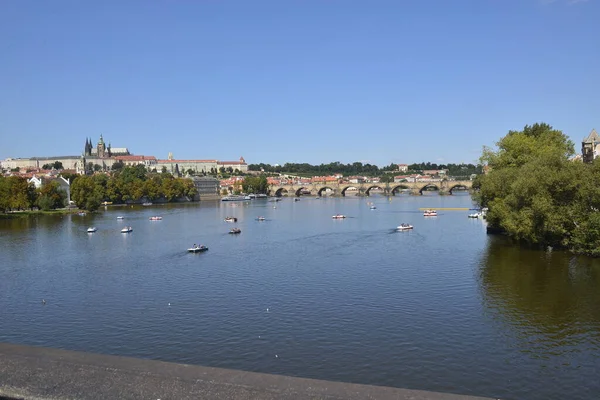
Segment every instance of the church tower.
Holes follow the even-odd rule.
[[[104,142],[102,134],[101,133],[99,141],[97,145],[97,156],[100,158],[105,158],[106,147]]]

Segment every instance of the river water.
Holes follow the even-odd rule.
[[[424,218],[418,208],[473,207],[469,195],[440,196],[429,194],[422,196],[336,198],[243,202],[204,202],[195,204],[142,207],[110,207],[96,215],[44,216],[0,221],[0,341],[330,380],[496,397],[506,399],[585,399],[600,398],[600,264],[595,260],[573,257],[563,252],[521,249],[501,238],[486,235],[484,221],[467,219],[468,211],[440,211],[438,217]],[[185,252],[193,243],[207,245],[210,251],[196,255]],[[414,231],[394,232],[394,228],[402,222],[414,224]],[[227,234],[233,225],[243,230],[238,236]],[[230,215],[240,218],[235,225],[222,221]],[[134,227],[130,235],[118,232],[125,225]],[[349,216],[342,221],[330,218],[337,212]],[[89,225],[99,228],[95,234],[86,234]],[[151,215],[162,215],[162,221],[148,221]],[[378,208],[371,211],[367,202],[373,202]]]

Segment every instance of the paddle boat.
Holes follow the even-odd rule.
[[[125,227],[121,229],[121,233],[129,233],[133,231],[132,227],[128,226],[130,227]]]
[[[97,228],[95,227],[90,227],[87,229],[87,233],[93,233],[97,231]]]
[[[409,224],[407,224],[401,223],[397,228],[398,231],[403,231],[412,230],[413,228],[413,226]]]
[[[154,204],[151,202],[145,202],[141,204],[144,206],[150,206]]]
[[[294,201],[296,202],[301,200],[299,198],[295,198]]]
[[[162,220],[162,217],[160,216],[153,216],[149,218],[149,220],[154,221]]]
[[[117,220],[122,220],[125,218],[122,216],[117,216]]]
[[[80,216],[86,216],[86,213],[84,212],[78,212],[77,214]]]
[[[337,215],[333,215],[332,218],[335,219],[345,219],[346,217],[345,215],[339,214],[335,214]]]
[[[260,216],[255,219],[258,221],[265,221],[266,218],[264,216]]]
[[[229,232],[229,234],[237,234],[241,233],[241,229],[239,228],[232,228]]]
[[[468,215],[468,218],[472,218],[474,219],[479,218],[483,215],[482,214],[478,212],[479,213],[473,213]]]
[[[373,205],[371,205],[370,208],[370,210],[375,210],[377,207]]]
[[[238,219],[235,217],[227,217],[223,220],[226,222],[237,222]]]
[[[423,215],[426,217],[437,216],[437,211],[435,210],[425,210]]]
[[[208,247],[207,247],[203,245],[198,245],[194,244],[193,247],[187,249],[188,252],[196,253],[200,252],[204,252],[208,250]]]

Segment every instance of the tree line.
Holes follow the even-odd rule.
[[[498,142],[496,150],[485,148],[481,159],[489,168],[489,173],[476,178],[473,186],[479,190],[475,193],[475,200],[483,207],[488,207],[487,217],[488,227],[505,233],[516,241],[544,247],[549,246],[569,249],[574,253],[600,257],[600,170],[600,160],[589,164],[573,160],[574,144],[561,132],[544,123],[525,127],[522,131],[511,131]]]
[[[398,172],[399,168],[397,164],[392,163],[384,167],[380,167],[368,163],[356,162],[349,164],[345,164],[338,162],[334,162],[326,164],[314,165],[306,163],[287,163],[282,166],[266,164],[262,163],[258,164],[250,164],[247,168],[251,171],[263,171],[266,173],[285,173],[309,176],[320,175],[327,175],[339,173],[345,176],[357,175],[376,176],[380,176],[390,172]],[[437,164],[428,162],[424,163],[412,164],[408,165],[408,169],[407,173],[421,173],[425,170],[434,170],[447,169],[450,176],[468,176],[472,174],[478,174],[482,173],[482,169],[481,165],[467,164]]]
[[[148,173],[144,165],[127,166],[115,171],[110,175],[103,174],[85,175],[77,177],[71,185],[71,197],[80,209],[95,210],[105,201],[119,204],[146,199],[152,201],[161,199],[169,202],[183,197],[192,198],[198,193],[191,179],[175,177],[169,173]]]
[[[67,198],[66,192],[60,188],[60,185],[55,181],[50,181],[38,189],[25,178],[16,176],[6,177],[0,176],[0,212],[27,210],[38,208],[44,210],[50,210],[65,207]]]

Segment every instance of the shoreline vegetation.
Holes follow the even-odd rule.
[[[575,254],[600,257],[600,170],[600,161],[596,160],[592,163],[584,163],[575,158],[574,144],[562,132],[544,123],[537,123],[520,131],[511,131],[497,142],[497,149],[484,148],[481,160],[488,172],[474,179],[474,200],[479,206],[488,208],[486,216],[490,233],[503,233],[517,243],[542,248],[556,248],[565,249]]]

